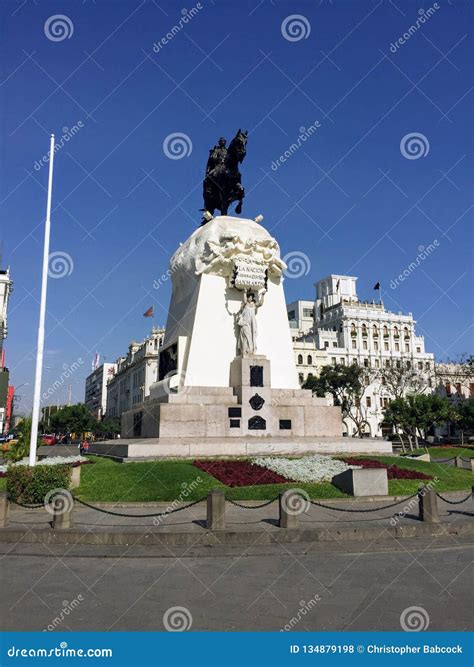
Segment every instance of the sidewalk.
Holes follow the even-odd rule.
[[[30,510],[11,505],[9,526],[0,530],[0,542],[12,542],[18,540],[29,542],[101,544],[127,544],[131,541],[140,544],[180,544],[191,543],[210,544],[218,542],[243,543],[250,541],[322,541],[348,539],[361,540],[372,538],[377,533],[400,537],[444,534],[474,534],[474,503],[471,495],[463,504],[452,505],[438,499],[440,524],[423,523],[418,517],[418,499],[404,500],[389,509],[382,508],[401,499],[390,497],[374,500],[320,500],[323,504],[340,509],[363,510],[356,513],[323,508],[311,504],[306,512],[299,515],[300,527],[295,529],[282,529],[278,527],[279,511],[278,501],[264,507],[256,507],[262,502],[242,501],[249,509],[240,508],[227,501],[225,511],[226,526],[224,531],[211,532],[206,529],[206,501],[165,516],[151,517],[115,516],[84,507],[76,501],[73,514],[73,527],[67,530],[52,530],[50,524],[52,517],[44,508]],[[94,504],[101,509],[131,515],[139,515],[165,512],[176,508],[169,503],[127,504]],[[467,492],[441,494],[452,501],[458,501],[467,496]]]

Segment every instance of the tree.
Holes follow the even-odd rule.
[[[16,441],[13,441],[5,455],[6,459],[12,462],[17,462],[28,456],[30,443],[32,424],[32,417],[25,417],[18,425],[16,429],[17,435]]]
[[[405,397],[393,399],[384,411],[384,419],[395,431],[399,432],[402,444],[402,448],[405,452],[403,435],[407,435],[410,450],[413,450],[413,442],[417,448],[419,437],[425,438],[427,432],[432,426],[441,424],[449,419],[458,419],[455,409],[448,399],[435,394],[412,394]]]
[[[474,431],[474,398],[470,398],[460,402],[455,406],[456,418],[455,420],[457,427],[461,432],[462,445],[464,442],[464,434],[472,434]]]
[[[401,362],[397,363],[392,362],[391,364],[377,371],[377,379],[381,381],[394,399],[403,397],[409,394],[420,394],[425,392],[429,385],[429,381],[432,375],[426,371],[422,371],[409,368]]]
[[[366,422],[366,415],[362,405],[362,399],[367,387],[373,380],[373,372],[369,369],[359,366],[355,363],[347,366],[340,364],[329,365],[322,368],[319,378],[310,375],[302,387],[306,389],[311,389],[314,395],[321,397],[332,394],[334,405],[341,406],[342,418],[351,420],[354,424],[358,435],[362,436]]]
[[[75,433],[81,436],[84,432],[89,431],[93,428],[95,420],[87,407],[83,404],[75,404],[77,405],[65,406],[53,414],[50,421],[53,431],[57,433]]]

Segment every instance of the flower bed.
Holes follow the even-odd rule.
[[[259,485],[287,483],[291,480],[281,475],[259,466],[246,461],[216,460],[209,461],[195,460],[193,465],[214,477],[227,486],[234,487]]]
[[[93,462],[83,456],[77,455],[78,456],[60,457],[62,456],[51,457],[37,461],[36,466],[68,465],[72,467],[88,464],[92,464]],[[8,467],[23,466],[29,464],[29,459],[25,458],[18,462],[10,463],[7,465],[0,465],[0,477],[5,477],[7,473]]]
[[[289,479],[299,482],[313,483],[326,482],[331,481],[334,476],[347,470],[354,467],[360,467],[358,462],[350,464],[327,455],[318,455],[316,454],[296,459],[273,457],[261,457],[254,460],[254,464],[267,468],[275,473],[282,475]]]
[[[385,464],[379,461],[368,459],[344,458],[343,461],[347,464],[353,466],[359,466],[363,468],[370,468],[387,469],[387,476],[388,480],[397,479],[413,479],[430,480],[434,478],[419,471],[400,468],[398,466]]]

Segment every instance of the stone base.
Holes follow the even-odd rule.
[[[316,453],[321,454],[373,454],[384,455],[392,453],[392,443],[378,439],[330,438],[266,436],[257,438],[251,437],[195,438],[166,438],[122,439],[90,444],[90,453],[123,461],[157,460],[165,458],[190,459],[198,457],[246,457],[266,455],[299,455]]]
[[[384,496],[388,495],[388,482],[386,469],[350,469],[333,477],[332,484],[341,490],[353,496]]]

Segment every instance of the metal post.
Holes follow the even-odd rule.
[[[225,493],[220,490],[213,490],[209,492],[207,499],[207,515],[206,528],[213,531],[218,530],[225,530]]]
[[[31,435],[30,440],[29,465],[34,466],[36,462],[36,457],[40,403],[45,330],[45,323],[47,288],[51,221],[52,181],[53,177],[54,145],[54,136],[52,133],[50,141],[49,164],[49,172],[44,242],[40,308],[39,324],[38,329],[35,382],[33,403]]]

